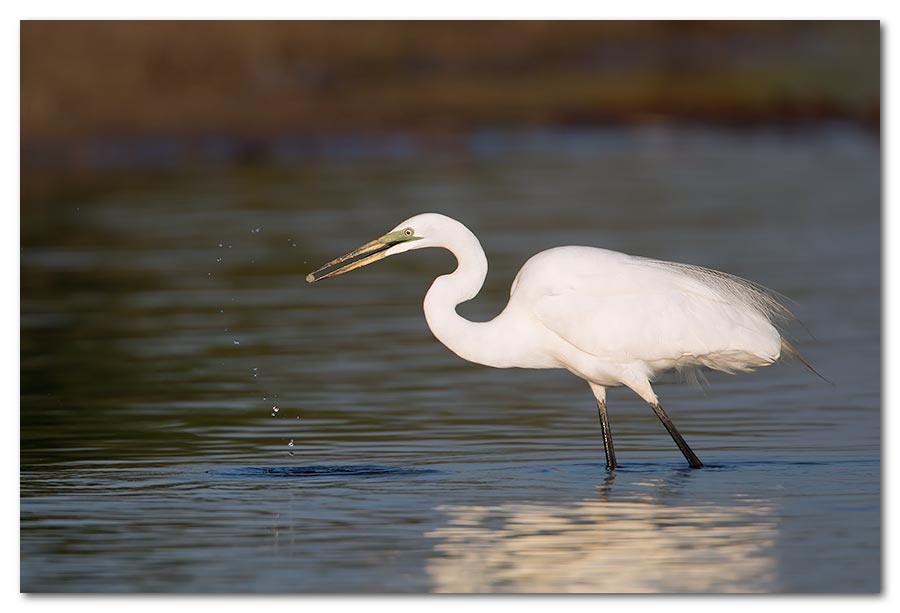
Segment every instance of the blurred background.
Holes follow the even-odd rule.
[[[21,587],[22,591],[383,592],[877,592],[880,588],[881,245],[880,28],[879,22],[55,22],[21,23]],[[423,249],[311,287],[302,280],[308,271],[426,210],[458,217],[480,237],[492,268],[481,295],[458,311],[480,321],[500,313],[517,269],[536,251],[559,245],[584,244],[721,269],[756,281],[785,295],[803,324],[789,331],[793,343],[832,386],[792,363],[737,377],[713,374],[705,388],[662,377],[654,389],[707,468],[692,472],[644,403],[627,390],[610,390],[609,407],[621,469],[607,475],[593,398],[583,382],[563,371],[500,371],[464,363],[431,338],[420,303],[433,277],[453,268],[451,255]]]
[[[66,22],[22,22],[21,94],[23,197],[39,197],[49,188],[48,171],[176,166],[188,162],[247,163],[301,153],[314,155],[339,140],[342,147],[460,147],[455,138],[474,130],[563,128],[669,123],[797,127],[825,121],[851,122],[878,133],[880,101],[879,23],[869,22]]]

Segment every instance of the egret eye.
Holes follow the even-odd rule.
[[[406,228],[403,232],[404,236],[406,236],[408,237],[413,235],[414,233],[413,229],[411,228]]]

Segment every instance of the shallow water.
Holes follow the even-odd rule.
[[[878,142],[856,131],[830,128],[801,133],[638,130],[475,136],[454,152],[341,152],[318,160],[296,158],[244,170],[188,169],[97,196],[22,206],[21,588],[25,591],[456,592],[868,592],[880,590],[880,159]],[[430,210],[458,217],[481,237],[492,268],[482,295],[459,311],[477,320],[500,312],[516,269],[534,252],[559,244],[585,244],[714,267],[753,279],[788,296],[807,330],[796,328],[794,343],[831,385],[792,362],[741,376],[709,375],[709,387],[682,385],[669,376],[655,386],[664,406],[707,467],[692,472],[651,411],[627,389],[610,390],[609,408],[621,469],[607,475],[595,408],[587,385],[563,371],[494,370],[464,363],[432,339],[421,312],[421,299],[433,276],[452,268],[451,256],[428,249],[309,287],[302,277],[319,264],[385,232],[408,216]]]

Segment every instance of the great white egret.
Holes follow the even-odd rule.
[[[320,267],[305,278],[309,283],[348,272],[381,259],[415,249],[437,247],[449,250],[459,262],[454,272],[437,277],[424,297],[424,311],[428,326],[437,339],[462,359],[497,368],[565,368],[588,383],[597,403],[608,471],[618,467],[606,408],[606,387],[626,385],[650,405],[693,469],[704,466],[659,404],[650,382],[662,371],[708,368],[732,374],[775,363],[783,353],[800,356],[782,337],[777,325],[793,316],[771,291],[744,279],[702,267],[638,257],[599,248],[579,246],[556,247],[536,254],[525,263],[513,282],[507,307],[490,322],[471,322],[456,313],[456,306],[477,296],[488,272],[487,260],[478,238],[462,223],[441,214],[427,213],[411,217],[386,234]]]

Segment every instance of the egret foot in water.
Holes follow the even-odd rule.
[[[702,468],[703,464],[684,439],[677,429],[672,421],[658,403],[650,403],[650,406],[675,442],[688,462],[690,468]]]
[[[619,467],[616,461],[614,445],[608,419],[607,410],[605,401],[602,400],[597,402],[602,435],[603,439],[606,458],[606,469],[610,471]]]

